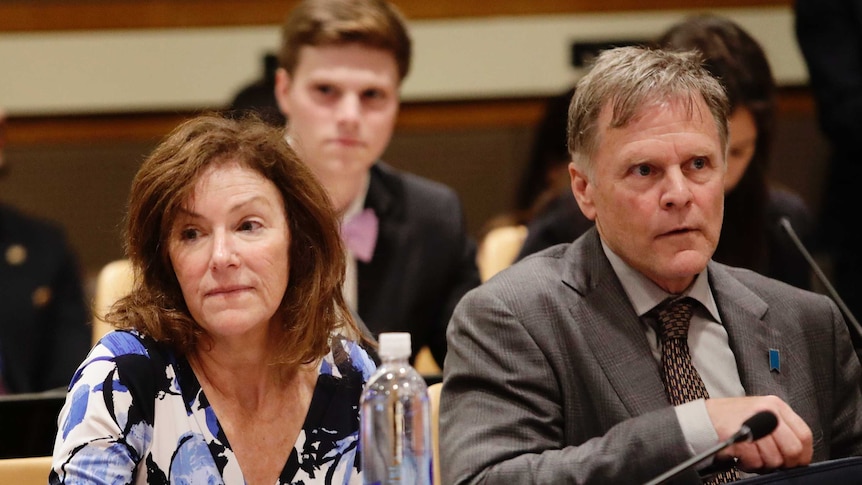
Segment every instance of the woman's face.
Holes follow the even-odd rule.
[[[288,254],[290,238],[282,196],[274,184],[257,172],[234,162],[214,163],[204,170],[195,184],[193,194],[184,204],[172,226],[168,247],[169,255],[186,303],[194,320],[214,339],[254,335],[266,337],[269,322],[280,306],[288,284],[289,266]]]
[[[740,181],[748,167],[754,155],[757,141],[757,129],[753,115],[748,108],[741,106],[734,110],[728,118],[729,134],[728,144],[727,169],[724,181],[725,192],[731,192]]]

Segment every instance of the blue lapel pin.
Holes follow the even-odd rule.
[[[776,372],[780,372],[780,357],[779,350],[775,349],[769,349],[769,362],[770,372],[774,371]]]

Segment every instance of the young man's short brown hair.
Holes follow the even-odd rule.
[[[282,28],[282,41],[279,57],[280,66],[292,75],[297,65],[300,48],[304,46],[323,46],[356,43],[369,47],[382,49],[392,53],[397,63],[400,81],[404,79],[409,71],[412,45],[407,31],[405,19],[395,6],[384,0],[304,0],[291,12]]]

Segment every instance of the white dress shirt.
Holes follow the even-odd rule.
[[[734,354],[729,345],[728,334],[722,323],[714,297],[709,285],[707,268],[697,275],[692,285],[680,295],[671,295],[659,287],[648,278],[627,264],[602,242],[602,247],[628,298],[643,324],[645,335],[656,360],[661,366],[661,337],[654,327],[655,319],[645,315],[669,297],[687,296],[696,300],[702,305],[695,305],[688,335],[688,342],[693,364],[700,375],[711,398],[745,396],[745,391],[741,382]],[[705,399],[700,399],[674,407],[692,455],[703,451],[718,443],[718,436],[706,410]],[[713,460],[707,460],[698,464],[697,468],[708,466]]]

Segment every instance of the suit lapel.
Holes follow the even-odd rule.
[[[569,307],[572,317],[573,332],[582,332],[596,361],[603,371],[620,400],[632,416],[637,416],[669,405],[662,383],[659,366],[652,354],[641,323],[602,250],[597,231],[592,228],[587,234],[569,248],[566,254],[563,283],[583,297],[579,299],[571,297]]]
[[[583,297],[570,299],[569,307],[575,332],[582,332],[596,360],[620,399],[632,416],[640,415],[669,405],[663,386],[659,367],[649,348],[642,325],[602,250],[597,231],[593,229],[568,248],[561,282]],[[791,352],[784,352],[779,332],[764,320],[768,307],[764,301],[728,273],[722,265],[711,262],[709,266],[709,277],[722,321],[728,333],[730,346],[734,353],[742,384],[747,395],[775,395],[787,400],[785,376],[791,373],[796,362]],[[779,371],[770,370],[769,354],[771,349],[778,351],[781,362]]]
[[[373,257],[369,263],[357,262],[358,314],[378,331],[378,323],[372,322],[381,310],[378,306],[392,301],[397,295],[383,294],[391,285],[386,285],[387,276],[393,270],[392,265],[399,248],[404,248],[407,231],[406,223],[403,213],[403,188],[398,185],[397,180],[385,171],[379,161],[370,171],[369,187],[364,207],[373,209],[379,220],[379,233]]]
[[[781,372],[787,373],[788,368],[793,366],[792,356],[782,350],[782,341],[776,329],[769,326],[764,319],[769,306],[761,299],[727,272],[724,267],[715,263],[710,263],[709,270],[710,281],[722,321],[728,334],[730,346],[734,353],[742,384],[747,395],[775,395],[787,400],[784,378]],[[780,359],[786,360],[780,364],[785,370],[772,371],[770,364],[770,349],[777,350]]]

